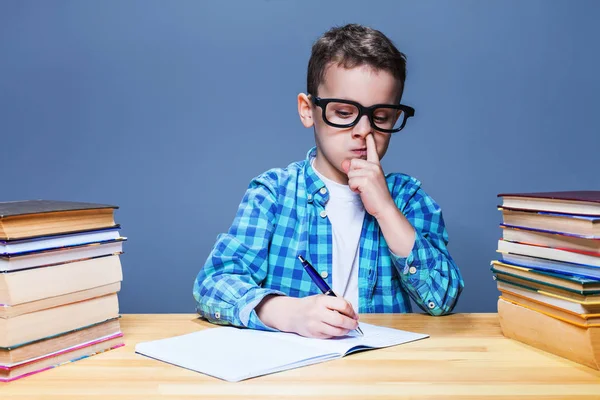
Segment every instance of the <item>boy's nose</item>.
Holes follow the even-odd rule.
[[[353,132],[353,136],[357,138],[364,138],[372,131],[370,123],[369,118],[367,115],[363,115],[358,122],[354,127]]]

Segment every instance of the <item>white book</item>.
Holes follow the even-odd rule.
[[[259,376],[341,358],[354,352],[398,345],[429,337],[429,335],[360,323],[364,336],[353,333],[343,337],[328,339],[316,339],[303,337],[295,334],[282,332],[272,332],[232,327],[217,327],[179,336],[147,342],[138,343],[135,348],[136,353],[158,360],[231,382],[235,382]]]
[[[12,241],[0,241],[0,255],[13,255],[37,251],[73,246],[118,239],[120,237],[118,229],[108,229],[96,231],[71,234]]]
[[[115,241],[109,242],[88,244],[60,249],[31,253],[17,256],[0,257],[0,272],[4,272],[15,271],[30,268],[47,266],[108,255],[122,254],[123,241],[127,238],[120,238]]]
[[[550,259],[565,262],[589,265],[596,267],[600,267],[600,256],[595,256],[552,248],[512,242],[501,239],[498,242],[498,251],[524,255],[534,257]]]

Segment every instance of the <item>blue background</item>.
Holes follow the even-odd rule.
[[[408,77],[403,101],[418,110],[406,129],[393,138],[383,163],[384,171],[406,172],[422,180],[425,190],[442,206],[450,238],[450,250],[463,274],[466,286],[455,312],[495,312],[497,292],[489,270],[500,235],[497,193],[513,191],[600,189],[598,167],[600,90],[598,40],[600,33],[600,3],[593,1],[326,1],[0,1],[0,128],[2,156],[1,201],[38,198],[112,203],[121,206],[115,215],[127,240],[122,261],[125,275],[120,300],[122,313],[194,312],[192,284],[218,233],[227,230],[250,179],[265,170],[302,159],[314,142],[312,130],[303,129],[297,114],[296,94],[305,91],[306,68],[313,40],[332,26],[355,21],[384,31],[408,57]]]

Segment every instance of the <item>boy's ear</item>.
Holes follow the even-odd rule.
[[[306,128],[310,128],[314,125],[313,114],[312,102],[305,93],[300,93],[298,96],[298,112],[302,123]]]

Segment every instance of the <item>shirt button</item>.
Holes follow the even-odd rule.
[[[416,271],[416,267],[412,266],[409,269],[409,273],[411,274],[415,274],[417,270]]]
[[[312,200],[312,196],[313,198],[312,194],[308,194],[307,196],[308,200]]]
[[[320,216],[323,218],[325,218],[327,216],[327,212],[324,210],[320,212]]]
[[[320,274],[322,278],[326,279],[328,276],[328,272],[326,271],[322,271]]]
[[[436,306],[434,302],[430,301],[428,304],[428,307],[431,309],[435,308],[435,306]]]
[[[320,193],[323,194],[323,195],[327,193],[327,189],[324,187],[320,189]]]
[[[214,316],[216,319],[220,319],[220,315],[221,316],[219,311],[215,312]]]

